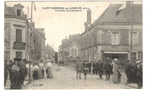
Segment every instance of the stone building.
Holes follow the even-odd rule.
[[[24,8],[21,4],[17,4],[12,7],[7,7],[9,6],[5,5],[4,12],[4,19],[5,31],[4,29],[5,36],[4,34],[5,38],[4,44],[5,50],[4,48],[5,59],[9,60],[13,60],[15,58],[19,58],[26,59],[26,35],[27,27],[26,20],[27,22],[26,16],[23,11],[23,7]]]
[[[119,4],[111,4],[93,24],[91,24],[87,31],[81,34],[82,45],[81,47],[82,57],[85,57],[85,59],[90,60],[102,60],[105,58],[103,57],[117,58],[125,60],[126,59],[142,59],[142,4],[134,4],[133,2],[127,1],[125,5]]]

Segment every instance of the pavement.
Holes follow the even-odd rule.
[[[118,84],[112,84],[114,83],[110,80],[108,80],[108,81],[104,79],[106,77],[104,76],[102,80],[98,78],[100,77],[96,75],[90,75],[90,73],[87,77],[87,80],[85,80],[82,74],[82,78],[81,80],[77,80],[76,78],[76,74],[73,68],[69,66],[63,66],[53,65],[52,69],[53,77],[54,75],[53,79],[42,79],[33,81],[29,84],[28,84],[22,89],[33,89],[31,90],[36,89],[133,89],[137,87],[135,84],[128,86],[130,85]]]

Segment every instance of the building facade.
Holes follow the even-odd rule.
[[[34,60],[39,61],[40,60],[44,60],[45,58],[45,42],[46,38],[45,37],[45,33],[43,28],[35,28],[34,37],[33,42],[34,40]]]
[[[80,34],[73,34],[75,35],[70,35],[69,38],[70,43],[69,50],[69,57],[75,58],[80,56],[80,51],[79,53],[80,49]]]
[[[49,45],[47,44],[45,47],[45,59],[47,59],[53,62],[55,62],[55,52],[53,48]]]
[[[4,18],[5,30],[5,39],[4,44],[5,50],[4,50],[6,59],[13,60],[15,58],[19,58],[26,59],[26,35],[27,27],[26,20],[27,22],[26,16],[23,11],[23,6],[19,4],[17,4],[12,7],[7,7],[9,6],[5,5],[5,14]]]
[[[34,44],[35,40],[34,42],[35,30],[35,26],[34,22],[28,21],[27,22],[27,31],[26,35],[27,33],[26,41],[27,45],[26,46],[26,52],[27,50],[26,55],[28,57],[26,57],[28,61],[33,61],[35,56],[35,52],[34,49],[35,51]]]
[[[82,42],[81,50],[82,54],[82,57],[85,57],[85,59],[90,60],[104,60],[105,57],[116,58],[125,60],[130,59],[128,60],[137,59],[142,59],[142,5],[140,4],[133,4],[133,2],[126,2],[125,6],[122,10],[121,8],[125,5],[117,4],[111,4],[97,20],[92,24],[90,26],[88,29],[88,30],[81,34]]]
[[[73,34],[75,35],[70,35],[68,39],[64,39],[62,40],[62,44],[60,45],[59,50],[58,56],[59,62],[71,62],[76,60],[78,56],[79,58],[80,56],[80,52],[81,54],[80,50],[81,44],[80,46],[81,42],[81,38],[80,34]]]
[[[43,28],[37,28],[36,29],[35,24],[31,19],[27,18],[23,11],[24,6],[20,5],[22,4],[17,4],[11,7],[5,4],[5,13],[4,20],[5,18],[4,25],[5,25],[4,30],[5,32],[4,37],[5,35],[4,44],[4,51],[5,59],[8,60],[14,60],[14,58],[18,58],[25,59],[29,61],[35,61],[44,60],[46,55],[45,48],[45,42],[46,38],[45,37],[45,33]]]

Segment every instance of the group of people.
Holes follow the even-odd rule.
[[[106,78],[106,80],[109,80],[110,78],[110,74],[112,74],[112,65],[107,61],[104,63],[100,61],[96,62],[91,62],[83,61],[79,60],[76,64],[76,79],[81,79],[81,73],[85,74],[84,75],[84,79],[87,79],[87,74],[92,74],[90,73],[97,75],[99,75],[99,78],[101,79],[104,77],[102,77],[105,72]]]
[[[27,65],[27,69],[31,69],[29,70],[31,74],[31,78],[33,78],[31,80],[45,79],[49,79],[53,78],[52,69],[51,70],[52,64],[51,62],[45,62],[45,63],[42,61],[38,62],[40,63],[33,63],[35,64],[30,63]]]
[[[13,63],[13,61],[9,61],[5,60],[4,73],[4,83],[5,87],[9,76],[10,84],[11,82],[10,87],[12,89],[21,89],[24,83],[25,78],[27,74],[26,65],[25,67],[26,63],[26,60],[18,59],[20,58],[15,58]]]
[[[11,61],[5,60],[4,73],[4,84],[6,87],[8,79],[10,83],[10,89],[21,89],[24,85],[24,81],[30,81],[39,79],[43,79],[46,78],[44,79],[51,78],[49,79],[53,78],[52,69],[51,70],[52,64],[50,61],[43,63],[45,62],[41,61],[38,63],[33,63],[30,61],[28,61],[24,59],[15,58],[14,61]]]
[[[89,62],[78,59],[76,65],[76,79],[81,79],[81,74],[83,74],[85,80],[86,78],[87,80],[87,74],[89,74],[91,73],[95,75],[99,75],[99,78],[102,79],[103,79],[103,75],[105,75],[105,80],[109,80],[111,79],[113,83],[121,83],[125,84],[132,83],[137,83],[138,87],[141,88],[142,86],[142,62],[139,60],[135,62],[131,62],[126,60],[127,61],[122,61],[116,58],[113,59],[107,58],[105,59],[103,60],[105,61],[101,61]]]

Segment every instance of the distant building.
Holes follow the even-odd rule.
[[[97,20],[92,24],[90,26],[85,32],[81,34],[81,38],[82,42],[81,49],[82,57],[88,60],[102,60],[105,58],[103,57],[117,58],[125,60],[126,59],[142,59],[142,5],[140,4],[133,4],[133,2],[128,1],[127,0],[126,5],[116,4],[111,4]]]
[[[60,62],[68,62],[69,52],[70,41],[67,39],[63,39],[61,45],[59,46],[59,50],[58,57],[59,55],[58,60]]]
[[[58,60],[62,62],[66,62],[75,61],[77,57],[81,56],[80,55],[80,48],[81,44],[80,46],[81,41],[80,38],[80,34],[73,34],[75,35],[70,35],[68,39],[66,39],[62,40],[62,44],[60,45],[59,50],[58,57],[59,55]]]
[[[69,38],[70,43],[69,50],[69,57],[76,58],[76,57],[80,56],[80,51],[79,53],[80,49],[80,34],[76,34],[74,35],[70,35]]]
[[[33,58],[37,61],[46,59],[45,58],[45,42],[46,38],[45,37],[45,33],[43,28],[37,28],[35,29],[34,38],[34,49],[35,55],[34,53],[35,57]]]
[[[13,60],[15,58],[19,58],[26,59],[26,37],[27,25],[26,20],[27,22],[26,16],[23,11],[23,7],[24,8],[21,4],[17,4],[12,7],[7,7],[9,6],[5,5],[4,14],[5,14],[4,18],[5,30],[4,29],[5,33],[5,42],[4,40],[5,48],[4,52],[5,56],[5,60],[6,59],[10,60],[9,59]]]
[[[53,48],[49,45],[47,44],[45,47],[45,58],[54,62],[55,60],[55,52]]]

